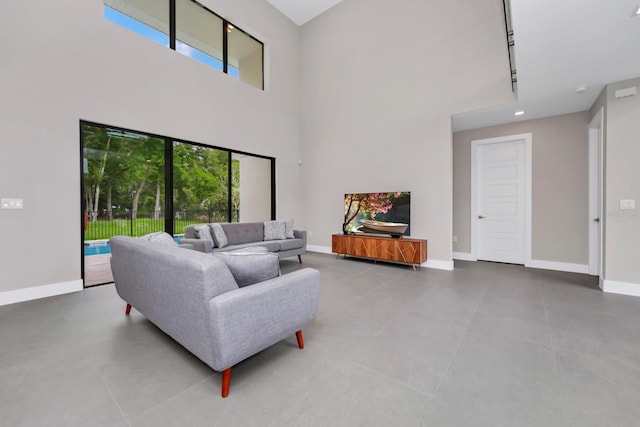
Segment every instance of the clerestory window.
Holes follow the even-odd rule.
[[[204,64],[260,89],[264,89],[264,47],[263,43],[194,0],[104,0],[104,15],[106,19]]]

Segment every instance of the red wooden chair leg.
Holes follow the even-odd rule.
[[[301,256],[302,255],[298,255],[298,259],[300,264],[302,263]]]
[[[228,396],[232,368],[228,368],[222,372],[222,397],[225,398]]]
[[[302,332],[301,330],[300,330],[296,332],[296,336],[299,348],[302,349],[304,349],[304,344]]]
[[[128,315],[130,314],[131,308],[132,308],[130,304],[127,304],[126,307],[125,314]]]

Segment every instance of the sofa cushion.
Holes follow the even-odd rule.
[[[223,248],[229,244],[229,242],[224,229],[222,228],[221,224],[215,223],[211,223],[210,226],[213,235],[214,241],[216,247]]]
[[[242,222],[238,223],[225,223],[221,225],[227,236],[229,245],[235,245],[254,242],[259,242],[263,240],[264,230],[264,226],[262,222]]]
[[[304,246],[304,241],[301,239],[288,239],[277,242],[280,244],[280,250],[283,251],[301,248]]]
[[[209,225],[197,225],[195,226],[194,227],[195,233],[197,238],[201,240],[207,240],[212,242],[214,247],[215,247],[215,242],[211,233],[211,229]]]
[[[282,221],[264,221],[264,241],[277,240],[285,240],[285,223]]]
[[[257,246],[266,248],[270,252],[277,252],[281,250],[280,241],[269,241],[267,242],[262,241],[258,242],[254,242],[235,245],[229,245],[222,249],[216,247],[213,251],[217,253],[222,252],[227,252],[235,250],[241,250],[246,248],[255,247]]]
[[[286,219],[282,221],[285,223],[285,238],[288,239],[293,239],[295,238],[294,233],[293,223],[293,219]]]
[[[276,254],[270,253],[255,253],[232,251],[218,253],[214,255],[223,261],[229,269],[239,287],[243,287],[274,278],[280,276],[279,262],[279,258]]]
[[[139,239],[148,241],[154,243],[171,246],[176,246],[176,243],[171,235],[165,232],[153,232],[155,233],[150,233],[139,237]]]

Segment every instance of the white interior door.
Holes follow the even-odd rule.
[[[525,144],[524,139],[504,142],[479,145],[477,149],[476,181],[477,189],[477,216],[476,220],[477,240],[477,259],[491,261],[520,264],[525,264]]]

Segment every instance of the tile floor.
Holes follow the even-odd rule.
[[[320,309],[314,322],[304,330],[306,350],[298,351],[294,336],[234,367],[229,398],[220,398],[220,376],[166,336],[134,310],[128,318],[112,284],[74,293],[0,308],[0,426],[500,426],[638,426],[640,421],[640,298],[603,294],[591,276],[529,269],[509,264],[456,262],[455,272],[424,269],[414,272],[405,267],[310,253],[303,256],[304,266],[321,270]],[[283,273],[301,268],[295,260],[282,262]]]

